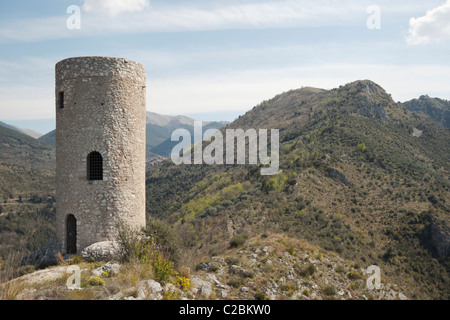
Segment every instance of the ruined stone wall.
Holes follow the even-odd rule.
[[[74,215],[76,219],[76,251],[79,252],[92,243],[115,239],[116,234],[115,225],[118,217],[136,229],[145,225],[145,126],[146,112],[145,101],[146,83],[144,67],[138,63],[121,58],[99,57],[77,57],[63,60],[56,64],[55,71],[56,121],[56,160],[57,164],[56,181],[57,238],[65,254],[67,246],[67,216]],[[103,156],[103,180],[88,181],[87,176],[87,155],[95,150]],[[64,104],[60,105],[61,91]]]

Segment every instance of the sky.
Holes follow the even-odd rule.
[[[403,1],[371,0],[321,0],[315,1],[293,0],[69,0],[1,0],[0,5],[0,121],[45,133],[55,129],[54,65],[59,61],[74,56],[107,56],[128,58],[143,64],[147,73],[147,110],[166,115],[187,115],[200,120],[233,120],[263,101],[283,92],[307,86],[329,89],[357,80],[369,79],[379,84],[397,101],[406,101],[424,94],[450,100],[450,0],[407,0]]]

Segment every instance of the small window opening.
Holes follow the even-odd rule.
[[[65,92],[61,91],[58,94],[58,105],[60,109],[64,108],[64,93]]]
[[[87,180],[91,181],[92,180],[103,180],[103,160],[101,154],[98,152],[94,151],[89,154],[87,158]]]

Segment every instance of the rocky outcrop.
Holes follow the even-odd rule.
[[[371,81],[365,80],[367,81],[358,81],[350,85],[354,86],[358,89],[360,93],[358,97],[355,97],[355,100],[357,108],[357,113],[362,116],[372,119],[390,120],[390,117],[386,110],[386,106],[391,102],[393,102],[391,98],[387,96],[386,92],[380,86],[375,83]]]
[[[352,184],[346,177],[344,174],[337,170],[332,168],[328,168],[326,171],[327,175],[332,178],[343,183],[344,184],[348,186],[351,186]]]
[[[21,265],[32,265],[38,268],[43,268],[49,266],[58,264],[58,254],[61,250],[58,242],[56,238],[53,238],[46,244],[33,252],[28,256],[21,261]]]
[[[406,108],[408,110],[429,119],[434,122],[450,129],[450,102],[442,99],[436,98],[432,98],[427,95],[422,95],[417,99],[413,99],[409,101],[404,102],[403,104]]]
[[[437,253],[440,257],[447,257],[450,252],[450,226],[445,226],[441,223],[434,221],[431,224],[431,240],[435,249]]]

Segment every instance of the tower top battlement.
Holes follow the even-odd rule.
[[[124,77],[133,78],[137,80],[142,79],[145,81],[145,69],[142,64],[124,58],[93,56],[83,56],[81,57],[73,57],[62,60],[55,65],[55,73],[57,79],[65,79],[77,77]]]

